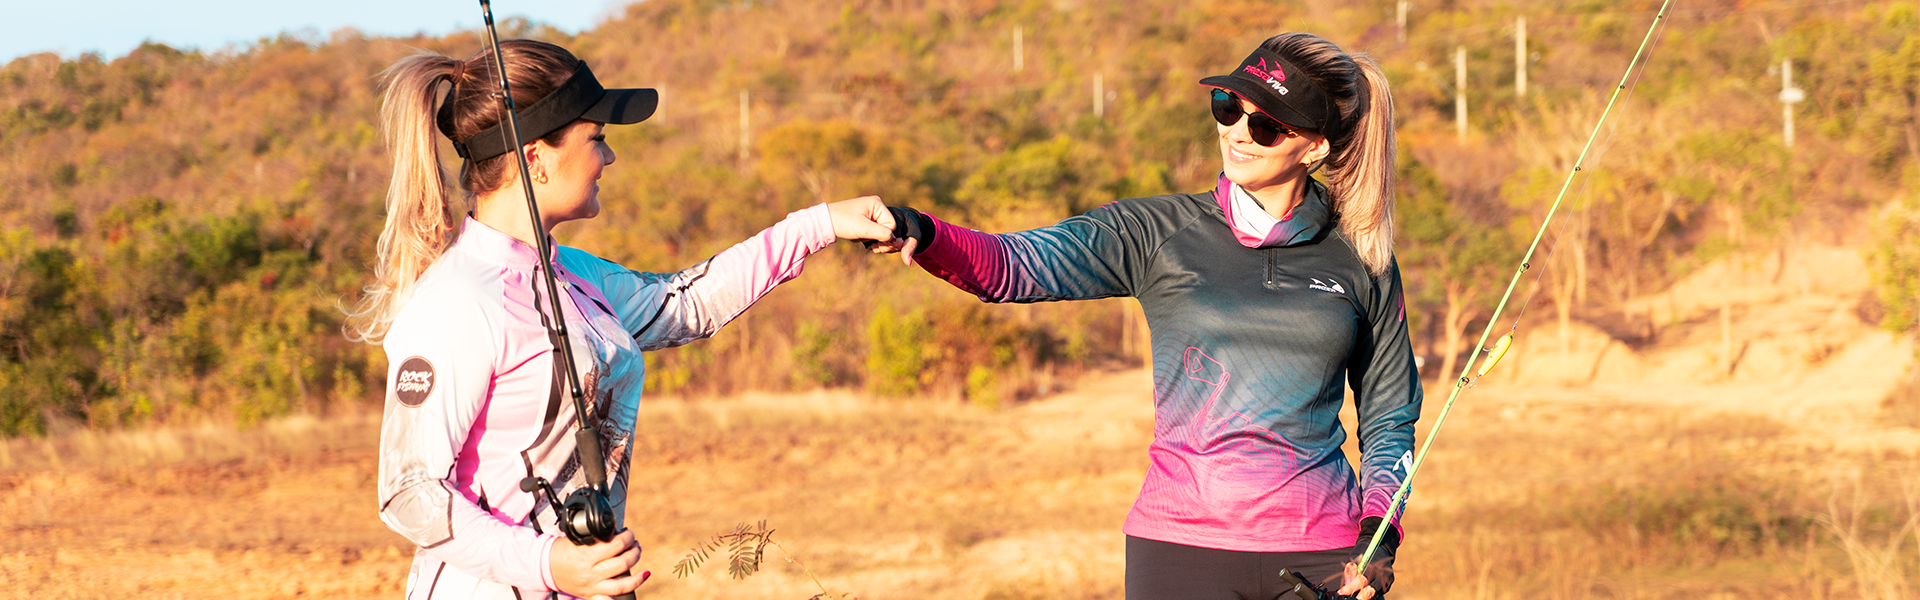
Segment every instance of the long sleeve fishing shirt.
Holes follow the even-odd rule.
[[[1414,429],[1423,397],[1409,342],[1397,263],[1379,275],[1371,274],[1338,228],[1323,185],[1312,183],[1301,204],[1265,232],[1236,229],[1234,185],[1222,177],[1214,193],[1169,195],[1116,201],[1053,226],[1008,234],[987,234],[935,220],[935,240],[915,258],[923,268],[987,302],[1032,302],[1128,296],[1139,300],[1151,328],[1156,422],[1148,472],[1123,530],[1140,538],[1225,550],[1272,552],[1327,550],[1354,545],[1362,517],[1383,516],[1411,461]],[[1357,410],[1361,476],[1358,480],[1340,448],[1347,435],[1337,416],[1350,385]]]
[[[532,475],[550,480],[561,499],[585,484],[572,437],[579,421],[541,315],[552,316],[535,248],[469,218],[456,242],[420,278],[384,342],[389,368],[380,451],[378,493],[381,520],[418,546],[407,583],[407,598],[543,599],[554,588],[548,555],[553,542],[566,543],[555,524],[554,506],[518,485]],[[556,248],[560,294],[579,379],[604,451],[614,511],[624,527],[630,452],[644,376],[641,352],[685,344],[711,335],[780,283],[800,275],[804,258],[835,241],[827,209],[822,205],[793,213],[784,221],[687,270],[669,273],[634,272],[571,247]]]

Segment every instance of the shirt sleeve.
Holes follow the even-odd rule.
[[[1045,228],[1002,234],[990,234],[950,224],[927,215],[935,221],[936,235],[928,248],[914,255],[917,263],[926,271],[988,302],[1031,302],[1092,299],[1134,295],[1141,285],[1148,262],[1164,236],[1155,235],[1155,223],[1126,201],[1117,201]]]
[[[413,311],[385,339],[389,371],[381,438],[378,487],[381,521],[440,560],[473,576],[524,588],[551,589],[548,553],[556,536],[542,534],[481,509],[477,498],[455,487],[455,462],[488,404],[499,328],[488,323],[482,311],[472,301],[432,302],[433,310]]]
[[[1384,274],[1372,277],[1374,290],[1367,311],[1369,326],[1365,343],[1358,345],[1349,360],[1349,382],[1355,393],[1362,472],[1361,481],[1363,497],[1362,517],[1385,517],[1393,496],[1407,476],[1413,460],[1414,434],[1424,396],[1409,341],[1399,270],[1395,260]],[[1398,529],[1400,525],[1397,514],[1392,524]]]
[[[836,240],[826,205],[821,204],[789,214],[786,219],[692,267],[673,273],[635,272],[572,250],[561,255],[578,275],[597,284],[628,331],[644,351],[682,345],[712,335],[776,286],[801,275],[806,257],[832,244]]]

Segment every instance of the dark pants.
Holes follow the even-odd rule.
[[[1304,552],[1245,552],[1203,548],[1126,536],[1126,594],[1128,600],[1296,600],[1289,585],[1277,576],[1282,568],[1296,572],[1329,592],[1337,590],[1345,564],[1358,553],[1352,548]],[[1376,591],[1384,586],[1375,582]]]

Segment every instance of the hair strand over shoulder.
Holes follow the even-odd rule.
[[[1394,233],[1395,145],[1393,103],[1388,81],[1376,63],[1364,53],[1348,54],[1332,43],[1311,33],[1294,32],[1280,34],[1268,39],[1261,45],[1300,67],[1314,83],[1333,96],[1345,127],[1329,136],[1331,150],[1327,163],[1327,176],[1334,209],[1341,215],[1339,228],[1370,272],[1379,275],[1389,270],[1392,259]]]

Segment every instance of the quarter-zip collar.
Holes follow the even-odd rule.
[[[1330,221],[1331,213],[1324,185],[1316,180],[1309,179],[1301,202],[1267,232],[1248,232],[1236,227],[1233,191],[1237,185],[1228,179],[1222,172],[1218,178],[1214,196],[1237,240],[1244,246],[1250,248],[1264,248],[1294,246],[1306,243],[1318,237]]]
[[[538,250],[531,245],[491,227],[469,216],[463,221],[463,229],[456,243],[471,252],[488,259],[498,261],[510,267],[529,270],[536,268],[539,263]]]

